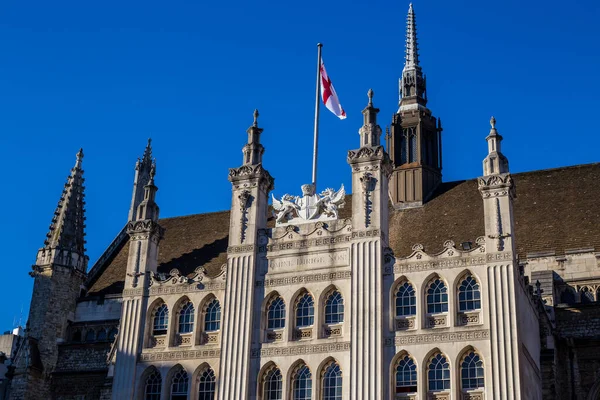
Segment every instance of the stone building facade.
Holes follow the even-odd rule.
[[[161,219],[157,203],[156,166],[149,141],[142,158],[136,163],[133,195],[127,223],[89,271],[84,246],[83,153],[79,151],[44,245],[33,268],[34,290],[26,335],[17,353],[9,395],[10,399],[234,399],[289,400],[394,399],[476,400],[489,399],[600,399],[600,214],[596,202],[600,163],[511,175],[494,117],[486,139],[488,152],[480,178],[458,182],[442,182],[442,125],[427,107],[426,82],[418,58],[415,15],[411,4],[407,20],[406,61],[400,82],[400,103],[384,139],[370,90],[356,149],[348,151],[347,161],[352,178],[351,196],[343,189],[318,192],[312,184],[302,186],[302,195],[272,196],[275,181],[262,162],[263,150],[257,110],[248,132],[241,166],[229,170],[233,201],[228,211]]]

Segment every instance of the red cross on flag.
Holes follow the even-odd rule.
[[[321,82],[321,97],[323,102],[327,108],[335,115],[341,119],[346,119],[346,114],[343,108],[340,103],[338,96],[330,79],[327,74],[323,61],[321,60],[320,68]]]

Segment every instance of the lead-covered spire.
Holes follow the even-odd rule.
[[[418,42],[417,37],[416,20],[412,2],[409,7],[406,23],[405,61],[405,63],[400,81],[400,110],[413,108],[419,105],[425,106],[427,102],[426,91],[426,79],[423,74],[419,63]]]

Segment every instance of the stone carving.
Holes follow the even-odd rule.
[[[489,339],[490,335],[490,330],[467,330],[469,331],[455,332],[444,332],[427,334],[405,335],[385,338],[384,345],[388,347],[393,346],[403,346],[417,344],[446,343],[450,342],[480,340]]]
[[[435,328],[446,327],[447,323],[446,324],[447,319],[445,315],[440,315],[442,316],[429,316],[427,320],[429,329],[430,328]]]
[[[351,279],[351,271],[343,271],[341,272],[336,272],[316,274],[304,274],[292,277],[277,278],[265,279],[264,281],[258,280],[255,283],[256,287],[264,287],[285,286],[289,285],[302,284],[310,282],[330,281],[342,279]]]
[[[340,326],[325,326],[324,329],[324,336],[327,337],[338,337],[342,336],[342,327]]]
[[[137,287],[139,277],[144,275],[146,273],[144,272],[140,272],[140,260],[141,246],[141,242],[138,241],[137,246],[136,255],[136,259],[134,271],[131,273],[127,273],[127,276],[129,276],[133,277],[132,283],[132,287],[135,288]]]
[[[461,398],[461,400],[482,400],[484,399],[483,394],[482,392],[472,392],[474,393],[468,392],[463,392]]]
[[[363,191],[364,201],[365,225],[365,227],[368,227],[370,223],[370,215],[372,211],[372,202],[370,199],[370,195],[374,188],[376,180],[371,173],[365,172],[362,177],[360,177],[361,186]]]
[[[272,196],[273,202],[273,206],[276,216],[276,225],[279,226],[289,223],[304,223],[312,221],[325,220],[332,220],[338,218],[338,209],[343,207],[345,203],[345,190],[343,184],[337,192],[330,188],[325,189],[321,194],[315,194],[315,187],[311,184],[307,184],[302,186],[303,197],[286,194],[279,200]]]
[[[247,190],[242,190],[238,196],[240,208],[240,243],[243,243],[245,238],[245,234],[247,227],[247,211],[250,205],[249,204],[251,201],[251,193]]]
[[[333,343],[309,345],[292,346],[268,348],[253,348],[251,351],[251,358],[286,356],[298,356],[308,354],[318,354],[323,353],[327,354],[332,352],[349,351],[350,349],[350,342],[341,342]]]
[[[395,324],[395,329],[399,331],[406,330],[414,329],[415,327],[415,319],[416,318],[413,317],[409,318],[400,318],[396,319]]]
[[[458,321],[460,325],[475,325],[480,323],[479,318],[479,312],[471,312],[467,313],[460,313],[459,316],[459,321]]]
[[[151,352],[147,352],[141,353],[139,358],[141,362],[145,362],[166,361],[171,360],[194,359],[219,358],[221,353],[219,349],[204,349],[202,350],[187,350],[171,351]]]
[[[496,234],[487,236],[492,239],[497,239],[497,251],[502,251],[504,248],[504,239],[510,237],[510,233],[503,233],[501,215],[500,207],[498,197],[495,202],[496,208]]]
[[[309,328],[299,328],[295,329],[292,335],[293,336],[293,340],[301,340],[308,339],[312,338],[312,334],[313,328],[311,327],[307,327]]]
[[[272,342],[276,341],[280,341],[283,339],[283,335],[281,330],[277,330],[279,331],[268,331],[266,335],[267,341]]]

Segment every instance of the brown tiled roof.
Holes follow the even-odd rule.
[[[522,173],[513,175],[517,194],[514,204],[515,222],[515,237],[520,257],[539,252],[555,252],[558,256],[570,249],[594,248],[600,251],[600,208],[598,204],[600,197],[600,163]],[[475,180],[442,183],[431,200],[419,208],[390,212],[390,245],[397,257],[405,257],[411,254],[413,245],[420,242],[426,252],[432,254],[443,250],[443,243],[447,240],[453,240],[457,246],[464,242],[473,242],[484,233],[483,204]],[[159,272],[167,272],[176,267],[182,274],[188,274],[201,265],[205,266],[209,274],[216,275],[226,260],[229,224],[229,211],[201,214],[159,220],[166,230],[165,237],[160,246],[159,259]],[[129,245],[125,244],[100,272],[91,284],[90,293],[121,293],[123,286]],[[351,217],[351,196],[347,196],[346,206],[340,213],[340,218]]]

